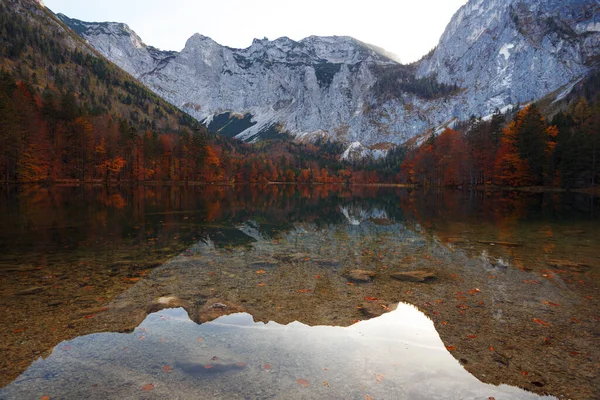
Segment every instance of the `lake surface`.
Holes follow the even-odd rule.
[[[477,399],[598,398],[600,318],[600,201],[585,194],[442,191],[426,192],[392,187],[288,186],[104,188],[100,187],[0,188],[0,304],[3,314],[1,327],[0,399],[74,398],[228,398]]]

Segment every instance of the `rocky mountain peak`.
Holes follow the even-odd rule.
[[[399,65],[385,50],[346,36],[310,37],[297,41],[284,37],[275,40],[255,39],[247,49],[234,49],[220,45],[211,39],[198,34],[189,39],[183,52],[163,52],[144,45],[139,37],[122,25],[90,23],[60,17],[108,58],[138,78],[158,94],[217,130],[223,115],[242,115],[247,123],[236,123],[239,139],[253,141],[282,129],[302,141],[326,137],[347,143],[350,154],[378,155],[377,148],[402,143],[413,137],[471,116],[488,116],[496,110],[537,99],[575,82],[587,73],[600,58],[600,6],[597,0],[471,0],[454,15],[435,50],[419,62],[410,66]],[[227,123],[229,135],[236,134]]]

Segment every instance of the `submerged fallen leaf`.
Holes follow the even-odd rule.
[[[537,318],[534,318],[533,321],[534,322],[544,326],[548,326],[547,327],[551,326],[551,324],[547,322]]]
[[[365,396],[364,394],[365,400],[373,400],[373,398],[369,395],[365,394]]]
[[[327,381],[324,381],[323,384],[324,387],[329,387],[329,385]]]
[[[268,364],[266,364],[262,367],[266,370],[270,370],[271,369],[271,365],[269,362]]]
[[[260,283],[256,286],[260,287],[264,287],[265,285],[265,283]]]
[[[143,391],[151,391],[155,389],[155,386],[152,384],[145,384],[147,385],[143,385],[142,388]]]
[[[364,299],[367,301],[378,301],[379,299],[374,297],[368,296],[367,295]]]
[[[559,304],[544,300],[543,299],[542,303],[548,305],[556,307],[560,306]]]
[[[384,375],[378,374],[375,375],[376,381],[378,383],[382,383],[380,382],[384,379]]]
[[[304,379],[301,378],[296,380],[297,384],[305,387],[309,387],[310,386],[308,381],[305,379]]]
[[[257,274],[261,274],[259,275],[265,274],[265,271],[261,269],[261,270],[256,271]]]
[[[198,337],[197,340],[198,343],[203,341],[203,338],[202,337]]]
[[[164,366],[163,369],[164,372],[169,372],[171,371],[171,367],[169,366]]]
[[[51,399],[50,396],[46,395],[43,396],[39,399],[42,400],[49,400]]]
[[[455,348],[457,347],[453,346],[449,345],[451,346],[445,346],[448,351],[453,351],[457,349]]]
[[[528,371],[523,371],[521,372],[524,376],[528,376],[529,375]]]
[[[205,367],[203,368],[208,369],[212,369],[213,367],[213,365],[209,364],[203,366]]]
[[[468,337],[466,338],[473,339],[474,339],[478,337],[477,335],[471,334],[466,336]]]
[[[246,364],[243,362],[237,362],[236,365],[240,367],[245,367]]]

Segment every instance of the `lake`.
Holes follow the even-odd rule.
[[[600,329],[600,200],[589,195],[573,193],[473,192],[449,189],[429,191],[390,187],[302,185],[239,186],[41,187],[4,187],[0,189],[0,305],[2,309],[0,391],[1,399],[213,398],[334,399],[599,399]]]

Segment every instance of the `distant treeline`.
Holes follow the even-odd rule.
[[[600,102],[597,97],[591,106],[584,96],[566,112],[559,112],[548,123],[536,105],[530,105],[519,111],[515,118],[506,125],[502,114],[497,113],[488,121],[473,118],[455,130],[447,129],[438,136],[433,135],[423,144],[410,152],[402,164],[403,178],[408,182],[427,186],[454,185],[495,185],[519,187],[528,186],[541,186],[571,188],[594,187],[600,179]]]

